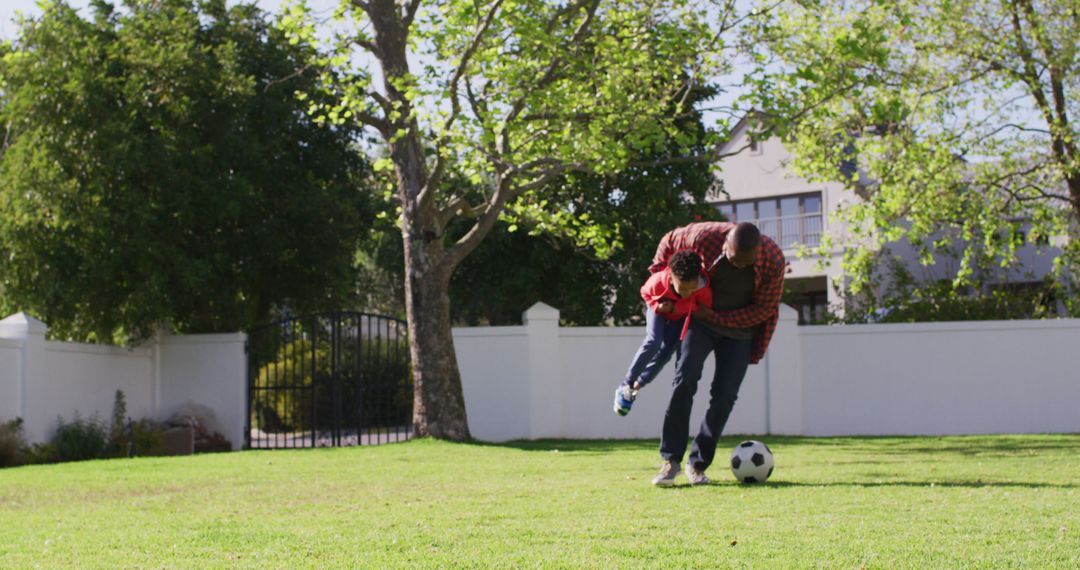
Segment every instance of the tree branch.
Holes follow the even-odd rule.
[[[388,99],[377,91],[373,90],[368,93],[371,98],[376,101],[382,109],[385,114],[389,115],[392,110],[392,105]]]
[[[376,44],[372,41],[356,37],[351,38],[352,43],[364,49],[375,56],[377,58],[381,57],[381,52]]]
[[[369,2],[365,0],[350,0],[350,3],[354,6],[358,7],[366,13],[370,15],[371,11],[371,7]]]
[[[371,113],[360,111],[354,111],[354,114],[361,123],[376,129],[384,138],[388,138],[390,135],[390,125],[388,121]]]
[[[524,109],[525,102],[529,94],[550,84],[557,76],[557,72],[562,63],[561,58],[555,56],[548,66],[544,74],[531,89],[525,90],[511,105],[501,130],[496,137],[498,152],[505,153],[509,147],[509,126]],[[580,2],[570,5],[565,9],[557,12],[548,23],[548,33],[559,19],[566,14],[588,5],[588,9],[585,19],[578,25],[567,44],[576,45],[584,38],[599,6],[599,0],[583,0]]]
[[[487,235],[497,220],[506,202],[510,199],[511,189],[509,179],[500,177],[497,181],[496,190],[493,194],[490,201],[486,204],[475,223],[466,234],[447,250],[446,254],[451,270],[459,265],[463,259],[469,255],[481,242]]]
[[[450,92],[451,112],[442,128],[442,135],[435,141],[436,153],[435,163],[432,170],[419,194],[418,202],[421,206],[431,198],[441,181],[447,160],[447,153],[443,151],[449,137],[449,132],[460,113],[461,109],[459,98],[459,84],[461,79],[465,74],[473,56],[482,43],[486,33],[502,5],[503,0],[496,0],[490,8],[485,18],[479,25],[465,51],[462,55],[449,84]]]
[[[1053,44],[1046,34],[1045,26],[1041,25],[1037,20],[1038,16],[1035,12],[1031,0],[1021,0],[1030,27],[1046,59],[1048,71],[1050,75],[1051,91],[1054,102],[1054,110],[1056,121],[1051,124],[1051,134],[1055,156],[1062,165],[1067,165],[1077,154],[1076,147],[1063,132],[1068,130],[1069,124],[1067,108],[1067,101],[1064,89],[1061,68],[1056,62]]]
[[[447,205],[436,213],[436,232],[441,235],[450,221],[460,213],[466,216],[474,217],[478,216],[476,210],[465,198],[455,195],[451,199]]]
[[[408,5],[403,20],[404,27],[407,33],[413,22],[416,14],[421,3],[421,0],[411,0]]]

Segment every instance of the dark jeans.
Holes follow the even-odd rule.
[[[653,310],[646,308],[646,335],[633,359],[626,375],[626,382],[630,384],[637,381],[644,385],[650,383],[668,361],[673,353],[679,345],[679,338],[683,325],[683,319],[669,320],[656,314]]]
[[[689,462],[701,471],[711,466],[715,455],[716,442],[724,427],[736,400],[738,391],[749,365],[753,340],[738,340],[715,334],[693,320],[678,353],[675,372],[674,387],[665,417],[659,454],[665,459],[674,462],[681,462],[686,450],[689,434],[689,422],[693,400],[705,361],[710,352],[715,353],[715,371],[710,390],[709,407],[691,449]]]

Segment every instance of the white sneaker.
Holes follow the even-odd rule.
[[[690,482],[691,485],[701,485],[708,484],[710,481],[703,471],[697,470],[689,461],[685,467],[685,473]]]
[[[676,477],[680,469],[680,464],[676,462],[665,461],[662,465],[659,473],[652,479],[652,484],[658,486],[669,486],[674,485]]]

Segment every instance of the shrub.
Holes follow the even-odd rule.
[[[163,434],[164,428],[160,423],[147,419],[143,419],[135,422],[129,422],[127,432],[130,445],[130,456],[152,456],[164,454]]]
[[[20,417],[0,424],[0,468],[14,466],[22,464],[25,460],[22,450],[26,446],[23,434],[23,421]]]
[[[127,457],[131,455],[131,451],[129,448],[131,443],[128,434],[128,425],[129,421],[126,417],[126,402],[123,390],[116,390],[114,397],[114,403],[112,416],[112,420],[109,433],[109,444],[111,455],[119,457]]]
[[[56,448],[56,461],[79,461],[106,457],[109,450],[109,439],[106,427],[102,423],[95,415],[87,419],[80,418],[77,413],[75,417],[71,422],[66,422],[60,417],[58,427],[50,442]]]

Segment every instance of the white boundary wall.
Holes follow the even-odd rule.
[[[244,420],[246,412],[246,334],[232,334],[176,336],[161,334],[142,346],[134,348],[46,341],[46,324],[18,312],[0,322],[0,421],[22,417],[28,442],[47,441],[55,427],[59,415],[70,421],[77,412],[82,418],[97,414],[105,423],[110,420],[116,390],[124,390],[128,417],[165,420],[179,407],[191,401],[212,408],[235,449],[242,448]]]
[[[1006,321],[798,327],[795,310],[782,305],[780,324],[764,362],[750,367],[724,433],[812,435],[867,435],[1080,432],[1080,320]],[[454,337],[472,435],[479,440],[500,441],[523,438],[658,438],[673,378],[673,362],[642,392],[628,417],[618,417],[611,411],[613,392],[643,337],[643,327],[558,327],[558,311],[540,302],[525,313],[525,326],[454,329]],[[713,363],[710,357],[697,390],[690,432],[695,433],[707,403]]]
[[[725,434],[854,435],[1080,432],[1080,320],[963,322],[819,327],[797,327],[795,311],[782,305],[780,323],[764,362],[749,368]],[[618,417],[611,411],[613,391],[644,335],[641,327],[559,327],[557,310],[540,303],[525,312],[525,326],[460,328],[453,331],[472,436],[485,441],[544,438],[658,438],[675,370],[673,362],[642,392],[629,417]],[[0,421],[22,416],[30,442],[47,440],[60,416],[110,416],[115,390],[125,390],[129,417],[165,419],[184,403],[193,402],[213,408],[235,450],[242,448],[246,403],[246,334],[157,336],[141,348],[126,348],[45,341],[47,326],[21,313],[0,321]],[[691,434],[702,420],[713,368],[710,357],[699,386],[691,421]]]

